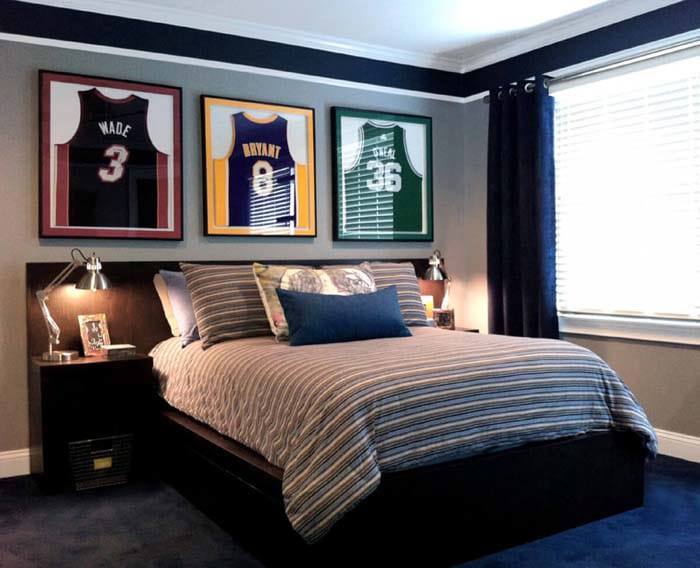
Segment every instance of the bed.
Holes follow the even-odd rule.
[[[421,328],[410,338],[291,348],[268,337],[233,340],[203,351],[196,343],[182,349],[172,340],[154,342],[153,322],[144,320],[143,329],[132,329],[132,343],[150,344],[164,402],[156,435],[159,471],[187,496],[271,561],[339,564],[403,563],[436,566],[461,561],[642,505],[644,459],[655,451],[655,436],[631,394],[603,362],[588,351],[565,342],[485,336]],[[113,282],[123,280],[130,310],[144,308],[153,298],[143,280],[168,263],[122,263],[130,265],[109,270]],[[28,265],[28,284],[36,285],[36,276]],[[534,414],[547,428],[530,421]],[[452,393],[444,398],[445,384]]]

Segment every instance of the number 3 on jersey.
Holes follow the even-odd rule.
[[[373,178],[366,182],[368,190],[377,191],[397,192],[401,191],[402,183],[401,173],[402,171],[401,165],[397,162],[388,162],[384,163],[378,160],[371,160],[367,165],[367,169],[373,171]]]
[[[125,146],[117,144],[113,144],[106,149],[104,153],[104,157],[111,158],[109,165],[98,170],[98,175],[103,182],[109,183],[113,183],[121,179],[125,172],[125,164],[129,157],[129,153]]]

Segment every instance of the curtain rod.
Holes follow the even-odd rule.
[[[526,93],[533,93],[535,86],[534,79],[526,79],[523,89]],[[486,94],[483,98],[483,102],[488,104],[490,100],[490,95]],[[508,91],[511,96],[516,90],[516,86],[510,86]],[[498,94],[499,101],[500,100],[504,90],[500,90]],[[547,80],[545,80],[545,86],[549,86]]]
[[[700,38],[696,37],[647,51],[637,55],[595,67],[575,72],[547,80],[547,86],[558,83],[598,74],[609,70],[627,66],[666,55],[700,46]]]
[[[554,84],[561,83],[589,76],[593,76],[614,69],[619,68],[666,55],[700,46],[700,37],[695,37],[644,52],[637,55],[579,71],[553,78],[549,78],[544,81],[545,87],[549,87]],[[489,102],[489,95],[486,95],[483,100],[484,104]]]

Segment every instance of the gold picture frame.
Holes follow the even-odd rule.
[[[78,319],[80,328],[80,333],[85,357],[102,355],[102,346],[111,344],[106,318],[106,314],[100,313],[98,314],[78,315]]]

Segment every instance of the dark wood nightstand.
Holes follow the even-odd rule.
[[[48,362],[35,358],[30,362],[29,383],[30,446],[31,473],[35,474],[43,489],[49,492],[70,488],[81,489],[123,483],[130,477],[148,470],[149,454],[148,433],[154,430],[148,426],[155,415],[155,383],[152,373],[152,358],[143,354],[124,359],[108,359],[101,357],[82,358],[66,362]]]

